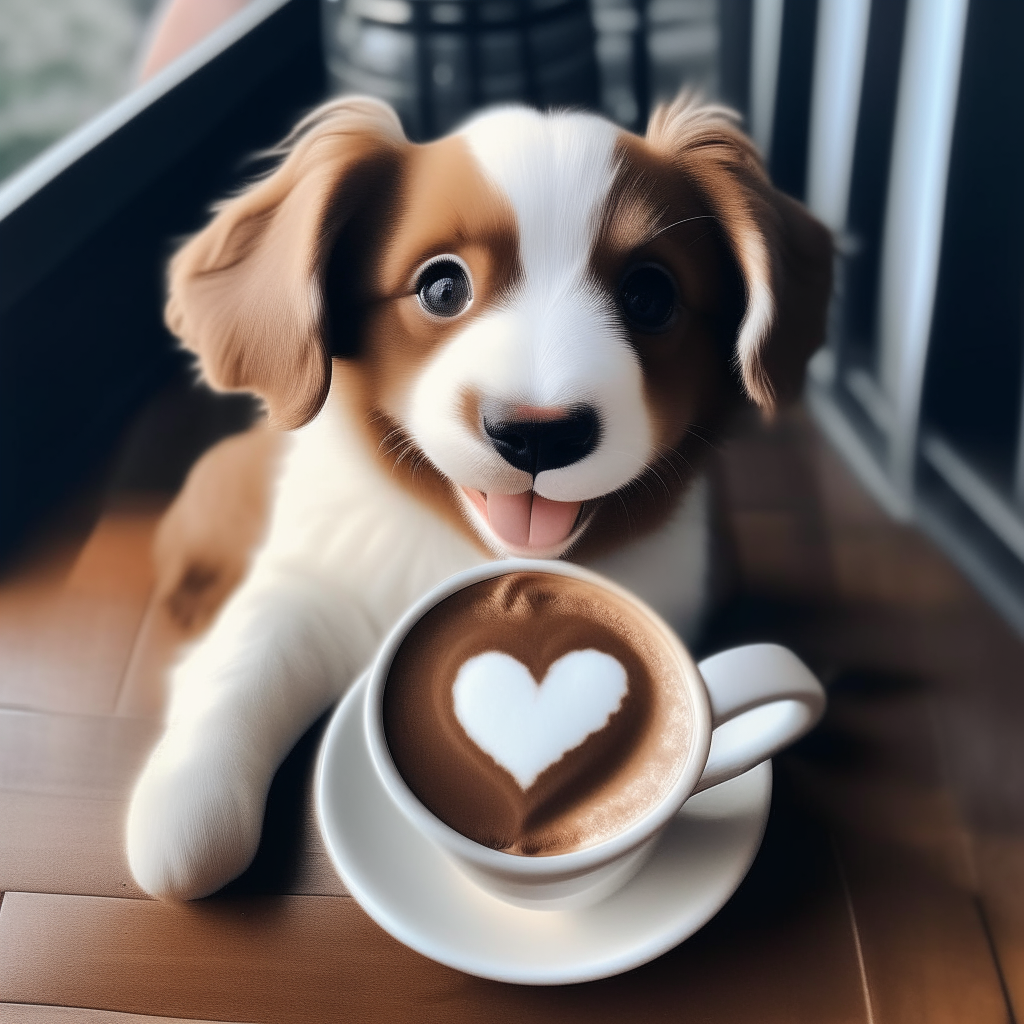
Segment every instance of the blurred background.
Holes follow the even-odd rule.
[[[7,176],[38,153],[126,93],[132,87],[146,28],[157,0],[0,0],[0,179]]]
[[[216,190],[239,179],[241,155],[273,139],[297,112],[330,91],[377,93],[396,105],[412,138],[442,134],[480,105],[516,99],[541,105],[575,104],[600,109],[624,126],[642,131],[651,107],[686,85],[734,106],[761,149],[777,185],[809,205],[836,235],[836,285],[828,345],[813,362],[807,402],[823,431],[881,505],[896,519],[916,522],[937,540],[1018,630],[1024,632],[1024,440],[1021,282],[1024,274],[1024,192],[1019,183],[1024,151],[1024,70],[1017,50],[1024,35],[1024,5],[1014,0],[520,0],[258,0],[237,18],[259,28],[214,45],[190,80],[155,88],[149,109],[132,108],[141,149],[164,169],[189,167],[162,201],[178,212],[145,228],[153,258],[137,307],[164,359],[168,339],[143,300],[158,309],[159,271],[169,232],[193,226]],[[0,177],[9,174],[133,88],[152,27],[162,16],[152,0],[0,0]],[[210,90],[215,79],[223,107],[175,147],[152,133],[157,111],[188,107],[189,88]],[[35,511],[21,503],[0,509],[0,535],[15,537]],[[5,191],[11,215],[34,174],[53,175],[29,169]],[[132,402],[124,396],[96,432],[97,446]],[[8,477],[35,486],[27,457],[15,466],[8,454]],[[75,151],[113,154],[111,139],[101,133]],[[129,165],[121,168],[128,193],[142,180]],[[17,252],[25,229],[7,217]],[[36,280],[19,260],[15,276]]]
[[[1024,186],[1024,1],[1009,0],[250,0],[173,0],[211,21],[233,7],[239,12],[174,62],[155,34],[152,0],[0,0],[0,897],[0,1020],[107,1020],[106,1009],[166,1020],[337,1020],[343,988],[349,1017],[368,1020],[677,1021],[684,1005],[693,1020],[1001,1024],[1024,1020],[1024,418]],[[339,910],[341,885],[319,841],[312,796],[318,726],[299,742],[272,785],[261,852],[232,895],[183,910],[140,898],[124,854],[123,823],[134,778],[163,726],[166,671],[183,639],[155,585],[150,554],[156,527],[193,461],[211,443],[251,422],[252,403],[204,389],[162,322],[165,264],[178,239],[207,223],[209,206],[264,167],[250,155],[278,141],[304,111],[344,88],[389,98],[417,139],[443,132],[479,104],[504,100],[589,106],[640,130],[652,105],[687,84],[738,109],[780,188],[805,201],[835,234],[835,288],[827,344],[812,364],[804,402],[763,424],[752,412],[710,459],[724,591],[697,654],[765,639],[791,646],[829,687],[829,712],[816,733],[775,761],[771,818],[752,875],[714,923],[656,963],[614,983],[533,991],[435,974]]]

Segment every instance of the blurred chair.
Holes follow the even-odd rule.
[[[652,105],[673,97],[684,83],[711,99],[721,97],[745,113],[747,102],[751,0],[414,0],[323,0],[325,55],[334,91],[376,94],[396,107],[411,138],[425,140],[445,133],[475,110],[494,103],[519,101],[540,107],[565,106],[599,109],[622,125],[643,131]]]
[[[493,103],[520,101],[542,107],[565,106],[597,107],[598,79],[594,50],[594,35],[588,0],[329,0],[323,4],[325,53],[332,84],[337,92],[360,92],[378,96],[395,106],[410,137],[423,141],[444,134],[474,110]]]
[[[746,66],[749,62],[749,42],[750,0],[592,0],[601,80],[601,102],[604,113],[624,126],[643,132],[652,106],[673,97],[684,84],[711,99],[722,97],[744,112],[746,108]]]

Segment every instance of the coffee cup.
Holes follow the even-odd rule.
[[[372,764],[386,792],[403,817],[444,852],[461,871],[486,892],[512,905],[543,910],[577,909],[594,904],[624,885],[643,865],[665,827],[690,796],[739,775],[774,755],[813,727],[825,709],[825,693],[815,677],[790,650],[768,643],[727,650],[696,664],[674,631],[635,595],[583,567],[563,562],[512,559],[478,566],[448,578],[409,609],[387,637],[369,671],[365,690],[364,729]],[[453,603],[464,617],[480,589],[509,604],[509,592],[526,580],[535,593],[573,598],[576,618],[559,620],[554,632],[580,630],[578,590],[601,621],[581,635],[609,640],[568,641],[572,650],[552,664],[546,676],[530,670],[538,690],[561,688],[556,705],[572,689],[572,664],[585,669],[588,682],[604,673],[604,711],[568,738],[539,721],[537,744],[555,742],[553,751],[522,751],[518,761],[488,740],[487,727],[470,701],[480,672],[507,679],[513,699],[531,647],[543,648],[545,637],[519,637],[514,657],[505,650],[508,633],[496,632],[495,649],[464,659],[453,681],[446,667],[444,703],[456,710],[441,723],[417,719],[418,707],[394,696],[401,680],[436,671],[427,661],[447,657],[450,644],[429,629]],[[468,826],[436,796],[404,749],[403,727],[430,739],[423,762],[432,772],[448,741],[471,767],[439,783],[441,793],[472,789],[473,764],[487,764],[503,786],[493,792],[532,792],[545,778],[565,791],[545,796],[544,827],[523,830],[524,842],[497,842]],[[596,784],[570,759],[593,747],[601,758],[600,734],[628,735],[630,752],[612,783]],[[633,698],[644,664],[652,669],[654,694]],[[564,762],[577,773],[567,782],[558,776]],[[643,702],[644,713],[630,712],[628,700]],[[641,648],[640,669],[628,648]],[[395,726],[394,704],[405,710]],[[617,634],[635,638],[623,648]],[[523,820],[537,819],[536,807]],[[500,713],[515,718],[515,708]],[[640,808],[624,815],[622,807]]]

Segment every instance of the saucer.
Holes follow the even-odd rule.
[[[321,832],[333,864],[354,898],[383,929],[412,949],[443,964],[482,978],[521,984],[550,985],[589,981],[618,974],[654,959],[696,932],[725,904],[745,876],[761,843],[770,805],[772,774],[770,761],[691,798],[666,828],[648,862],[630,882],[597,905],[577,911],[543,911],[513,907],[482,891],[401,815],[376,775],[366,743],[363,722],[366,676],[354,685],[332,716],[319,754],[316,783],[317,813]]]

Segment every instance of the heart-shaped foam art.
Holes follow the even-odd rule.
[[[546,573],[516,572],[469,586],[431,608],[409,631],[391,662],[382,702],[384,732],[394,764],[414,795],[443,822],[478,843],[519,855],[549,855],[593,844],[618,833],[656,804],[670,788],[686,758],[692,726],[691,705],[678,665],[632,603],[591,583]]]
[[[504,652],[488,651],[467,660],[458,672],[453,689],[455,715],[468,736],[501,767],[508,771],[524,791],[532,786],[540,774],[604,726],[619,708],[628,690],[627,671],[616,658],[595,649],[571,651],[552,664],[539,686],[525,665]]]

